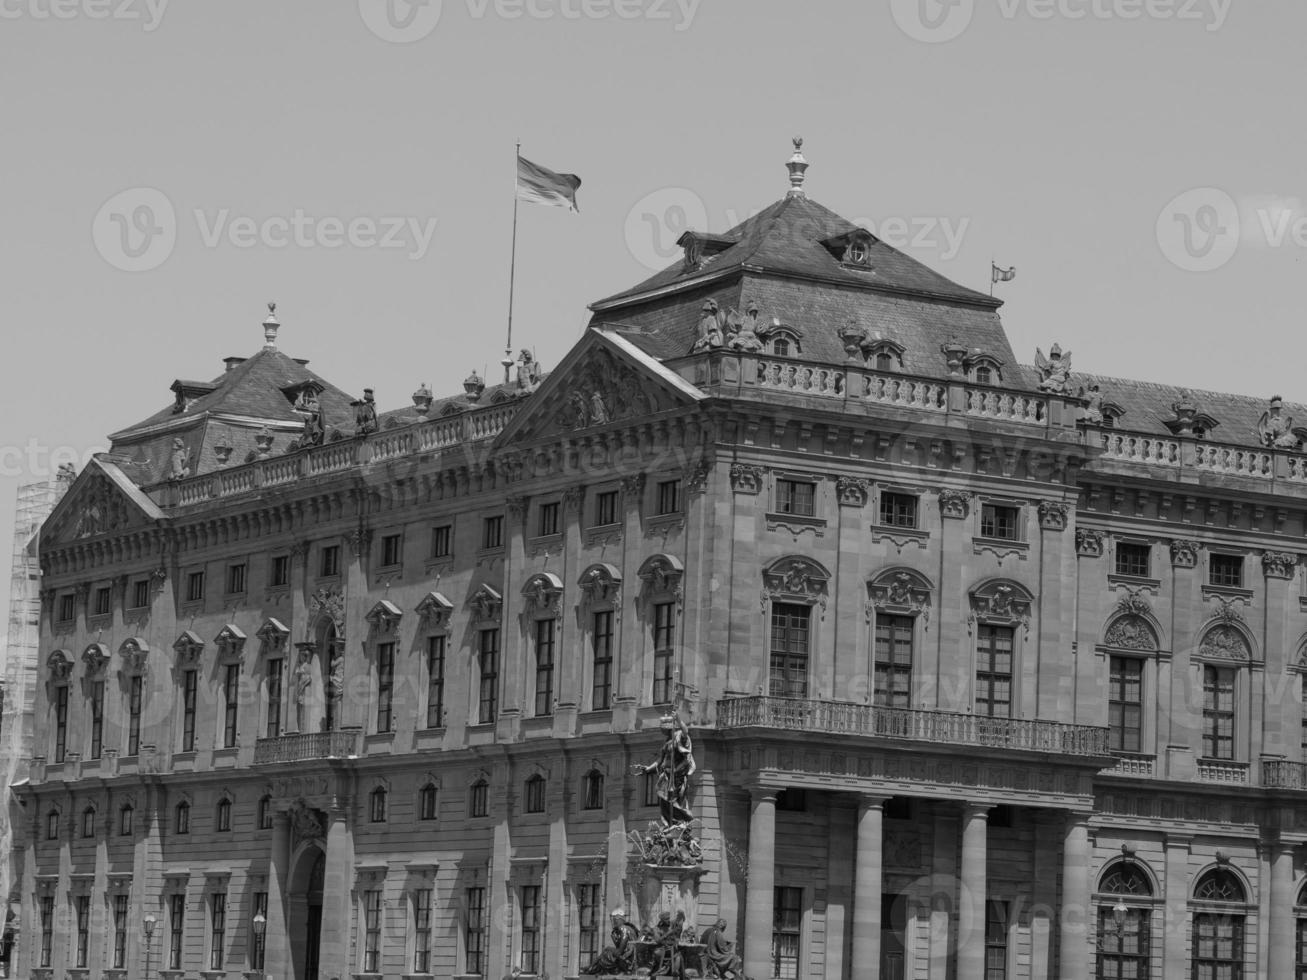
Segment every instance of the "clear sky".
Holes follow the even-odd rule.
[[[1295,0],[447,0],[0,0],[0,300],[5,338],[0,446],[0,513],[11,514],[17,484],[52,476],[51,452],[85,458],[107,435],[171,403],[171,381],[218,375],[222,357],[256,352],[267,300],[278,301],[282,348],[349,392],[372,386],[383,409],[400,406],[423,381],[441,395],[503,356],[516,139],[533,162],[581,176],[580,213],[524,205],[520,215],[514,346],[531,345],[548,369],[584,328],[587,303],[631,285],[674,257],[673,241],[687,224],[718,232],[784,195],[791,135],[804,136],[809,196],[899,244],[956,281],[987,290],[991,257],[1018,272],[1001,290],[1005,326],[1022,361],[1059,341],[1081,370],[1307,401],[1299,354],[1307,140],[1301,109],[1307,5]]]

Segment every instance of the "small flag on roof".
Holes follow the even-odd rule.
[[[999,267],[992,262],[992,283],[1007,282],[1015,278],[1016,271],[1015,266],[1005,270]]]
[[[579,211],[576,200],[576,192],[581,184],[580,178],[572,174],[560,174],[533,163],[518,154],[517,160],[517,198],[522,201],[550,206],[566,207],[573,211]]]

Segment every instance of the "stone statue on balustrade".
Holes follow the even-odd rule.
[[[1042,379],[1038,386],[1039,390],[1059,394],[1067,394],[1072,364],[1070,350],[1064,353],[1059,344],[1054,343],[1046,359],[1041,349],[1037,348],[1035,362],[1041,374]]]
[[[1258,431],[1262,444],[1269,448],[1296,449],[1300,441],[1299,437],[1294,431],[1294,419],[1283,414],[1283,402],[1279,396],[1274,396],[1270,401],[1268,411],[1262,415],[1258,425]]]

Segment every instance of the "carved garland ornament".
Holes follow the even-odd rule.
[[[70,677],[73,666],[73,662],[63,650],[55,649],[47,659],[47,665],[52,679],[58,681],[65,681]]]
[[[215,643],[221,656],[225,658],[235,658],[241,655],[247,639],[246,634],[233,624],[226,624],[219,632],[215,638]]]
[[[1088,557],[1101,557],[1104,552],[1104,539],[1102,533],[1096,530],[1080,528],[1076,530],[1075,540],[1078,554]]]
[[[964,519],[968,516],[972,495],[964,491],[948,489],[940,489],[939,496],[941,515],[946,518],[957,519]]]
[[[829,574],[824,568],[815,562],[801,557],[787,557],[775,561],[763,572],[762,607],[764,612],[769,601],[784,601],[791,600],[819,605],[824,612],[827,606]]]
[[[1037,509],[1041,528],[1048,530],[1061,531],[1067,528],[1069,520],[1069,508],[1065,503],[1050,501],[1041,501]]]
[[[1294,574],[1297,563],[1297,555],[1291,553],[1265,552],[1262,557],[1264,575],[1268,578],[1291,579]]]
[[[331,620],[336,632],[336,638],[342,642],[345,638],[345,595],[343,590],[335,588],[321,588],[310,599],[308,620],[310,631],[320,615],[327,615]]]
[[[468,604],[473,612],[474,624],[478,625],[487,623],[498,624],[500,620],[502,609],[502,597],[499,592],[487,585],[482,585],[471,597]]]
[[[1223,623],[1214,626],[1205,633],[1199,648],[1200,655],[1207,658],[1242,662],[1246,662],[1252,659],[1251,650],[1247,640],[1237,627]]]
[[[100,676],[111,659],[110,652],[104,644],[94,643],[87,646],[82,655],[82,660],[85,665],[88,678]]]
[[[396,630],[403,615],[402,609],[384,599],[377,602],[366,615],[365,619],[371,626],[378,636],[392,635]]]
[[[643,583],[646,599],[658,596],[670,596],[674,598],[679,609],[683,599],[682,581],[684,572],[683,567],[678,560],[666,555],[658,554],[644,561],[637,574]]]
[[[932,587],[928,581],[918,574],[909,570],[892,570],[879,576],[868,585],[869,600],[866,612],[866,621],[871,622],[875,611],[898,615],[921,616],[925,626],[929,624]]]
[[[284,647],[287,638],[290,632],[289,628],[276,619],[269,617],[260,627],[255,634],[260,643],[260,651],[264,656],[280,652]]]
[[[864,479],[848,477],[842,477],[837,480],[836,487],[838,502],[841,507],[864,507],[869,499],[869,482]]]
[[[580,577],[578,584],[585,598],[586,606],[605,603],[620,604],[621,574],[615,567],[607,564],[596,564],[589,567]]]
[[[684,470],[683,477],[684,485],[687,493],[701,493],[706,491],[707,482],[712,468],[709,460],[702,458]]]
[[[179,664],[188,665],[198,664],[205,645],[203,640],[191,630],[185,630],[179,636],[173,645]]]
[[[732,487],[735,492],[756,495],[761,491],[763,485],[764,471],[762,467],[748,464],[733,464],[730,471],[730,478]]]
[[[437,590],[429,593],[417,604],[416,610],[425,628],[430,631],[440,631],[448,628],[454,607],[453,603]]]
[[[1021,624],[1027,637],[1029,636],[1033,597],[1025,588],[1014,582],[995,581],[984,584],[970,593],[971,613],[968,618],[969,631],[974,623],[987,623],[1014,627]]]
[[[524,611],[528,616],[538,614],[556,616],[561,615],[563,595],[562,581],[550,573],[539,573],[530,577],[524,585],[521,593],[524,600]]]
[[[1173,566],[1177,567],[1190,568],[1196,567],[1198,559],[1199,543],[1195,541],[1182,539],[1170,542],[1170,548]]]

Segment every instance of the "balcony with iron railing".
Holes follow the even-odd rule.
[[[335,759],[345,759],[358,757],[362,732],[358,729],[289,734],[277,737],[260,739],[255,743],[254,765],[296,763]]]
[[[717,703],[717,728],[721,730],[755,728],[837,735],[864,736],[1090,757],[1108,757],[1108,729],[1047,721],[992,717],[933,710],[883,707],[846,702],[760,696],[723,699]]]
[[[1262,760],[1262,783],[1264,788],[1307,791],[1307,762],[1284,760]]]

